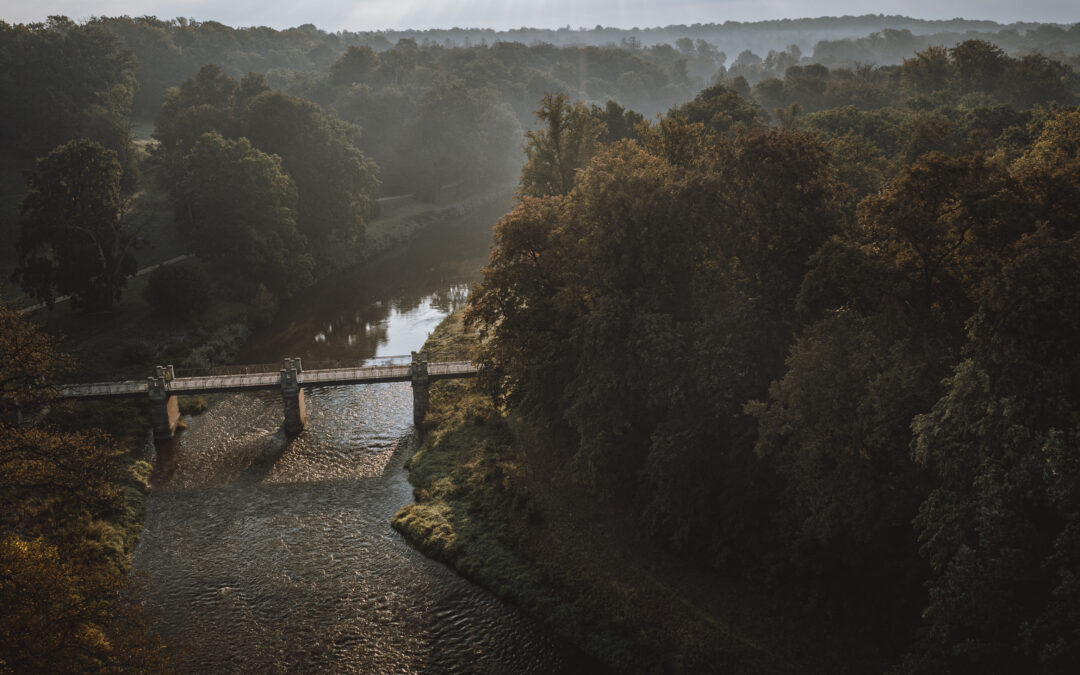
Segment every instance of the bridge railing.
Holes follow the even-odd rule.
[[[174,373],[177,378],[258,374],[279,372],[284,365],[281,361],[265,363],[213,366],[206,368],[174,368]],[[398,364],[408,364],[410,355],[392,355],[375,357],[364,359],[332,360],[302,360],[302,370],[322,370],[344,368],[352,368]]]
[[[203,368],[174,368],[174,373],[177,378],[218,376],[239,375],[277,372],[283,367],[280,362],[268,363],[250,364],[226,366],[215,366]]]

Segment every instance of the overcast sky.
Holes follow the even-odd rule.
[[[897,14],[929,19],[947,19],[957,17],[994,20],[999,22],[1028,21],[1068,23],[1080,22],[1080,4],[1075,0],[951,0],[893,0],[872,4],[857,0],[827,0],[812,3],[790,0],[307,0],[102,0],[2,0],[0,18],[12,24],[43,20],[49,15],[62,14],[81,21],[91,16],[152,15],[165,19],[180,17],[217,21],[234,26],[264,25],[282,29],[311,22],[321,29],[359,31],[413,28],[485,27],[500,29],[523,27],[592,27],[598,24],[624,28],[685,24],[876,13]]]

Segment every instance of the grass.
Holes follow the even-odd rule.
[[[391,524],[422,552],[455,568],[461,574],[526,610],[618,671],[778,673],[827,670],[836,661],[797,624],[777,615],[768,599],[737,581],[724,579],[672,555],[641,535],[632,507],[598,500],[583,490],[565,470],[543,459],[552,455],[545,439],[521,419],[498,412],[470,380],[434,384],[424,441],[408,463],[415,502],[399,510]],[[463,334],[460,312],[449,316],[424,345],[432,359],[468,358],[475,348],[475,336]]]

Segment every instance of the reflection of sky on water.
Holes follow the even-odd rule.
[[[346,328],[349,332],[345,335],[340,335],[341,329],[330,323],[312,339],[321,345],[342,340],[351,348],[360,344],[373,344],[375,351],[374,357],[366,360],[367,364],[408,362],[411,351],[420,349],[427,337],[447,314],[466,303],[469,292],[469,284],[456,284],[433,294],[409,301],[389,303],[388,308],[381,302],[374,303],[373,310],[365,314],[379,316],[386,312],[385,317],[374,321],[364,321],[362,312]]]
[[[240,363],[274,362],[284,357],[302,357],[306,363],[358,361],[389,355],[406,355],[421,348],[426,336],[446,314],[466,302],[470,285],[480,280],[480,270],[489,258],[492,225],[506,210],[506,204],[499,199],[453,222],[430,227],[402,247],[389,252],[368,264],[341,274],[330,276],[297,296],[280,309],[272,324],[255,332],[240,356]]]

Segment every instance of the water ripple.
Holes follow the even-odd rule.
[[[415,441],[411,427],[411,391],[407,383],[317,388],[307,392],[309,427],[291,442],[280,431],[281,399],[273,393],[227,396],[194,421],[176,441],[161,449],[143,535],[134,557],[134,568],[148,577],[147,603],[158,631],[176,650],[178,667],[186,672],[523,672],[579,671],[588,660],[524,615],[414,551],[388,526],[389,518],[412,497],[402,466]]]

